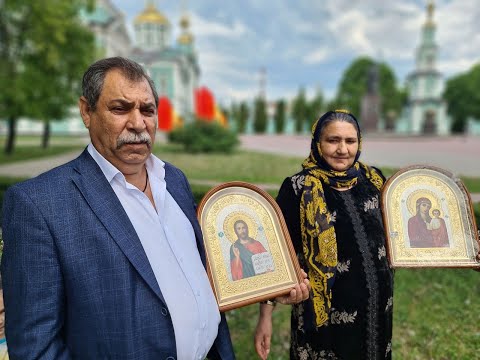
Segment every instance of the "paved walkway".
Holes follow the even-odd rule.
[[[439,138],[440,137],[401,137],[389,135],[374,134],[364,136],[363,140],[361,160],[370,165],[381,167],[400,168],[410,165],[427,165],[436,166],[449,171],[458,176],[475,177],[480,177],[480,137],[464,137],[460,136]],[[309,155],[311,139],[309,135],[241,135],[241,147],[246,150],[251,150],[303,157]],[[473,202],[480,202],[480,194],[470,194]]]
[[[370,165],[399,168],[414,164],[433,165],[450,171],[457,176],[480,177],[480,137],[447,137],[443,138],[431,137],[404,137],[382,136],[377,134],[364,136],[361,160]],[[304,157],[308,156],[310,145],[310,137],[306,135],[241,135],[241,149],[260,151],[293,156]],[[32,177],[54,167],[64,163],[78,156],[78,151],[53,157],[20,162],[0,166],[0,176]],[[190,179],[191,183],[214,186],[217,182],[201,181]],[[277,185],[259,184],[264,189],[275,189]],[[480,194],[471,194],[473,202],[480,202]],[[165,141],[163,137],[160,141]]]
[[[480,137],[447,137],[443,138],[433,137],[400,137],[372,135],[363,138],[361,161],[372,165],[399,168],[409,165],[418,164],[437,166],[450,171],[457,175],[480,177]],[[306,157],[310,149],[310,136],[282,135],[278,136],[266,135],[241,135],[242,148],[296,156]]]
[[[38,159],[23,161],[16,162],[3,165],[0,165],[0,176],[21,177],[33,177],[38,175],[48,170],[63,164],[75,158],[82,152],[77,150],[72,152],[66,153],[59,155]]]

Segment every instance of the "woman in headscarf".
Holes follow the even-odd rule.
[[[302,163],[303,171],[285,179],[280,189],[277,200],[286,221],[301,267],[307,270],[312,289],[310,298],[292,307],[290,359],[353,359],[358,360],[391,359],[392,312],[393,298],[393,273],[386,258],[385,237],[380,205],[380,192],[385,179],[379,170],[358,161],[361,150],[361,135],[357,120],[353,115],[344,110],[328,111],[313,126],[310,156]],[[254,341],[257,352],[261,358],[267,359],[272,333],[272,313],[274,308],[270,303],[260,304],[260,314]]]

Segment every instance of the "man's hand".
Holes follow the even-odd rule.
[[[296,304],[305,300],[308,299],[310,290],[311,288],[310,283],[304,270],[302,270],[303,281],[299,284],[295,285],[288,295],[280,296],[275,299],[278,302],[285,305],[290,304]]]
[[[233,246],[233,253],[236,259],[239,259],[240,257],[240,252],[238,248],[234,245]]]

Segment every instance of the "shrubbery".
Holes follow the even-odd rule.
[[[232,152],[239,143],[239,141],[236,134],[215,122],[207,122],[198,120],[188,124],[183,127],[175,129],[168,134],[168,140],[173,143],[182,144],[187,152],[196,153],[204,152],[205,153],[219,152],[228,153]]]

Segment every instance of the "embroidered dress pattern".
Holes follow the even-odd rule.
[[[352,211],[351,213],[353,226],[363,260],[363,265],[366,276],[366,281],[370,296],[368,297],[367,312],[367,324],[366,329],[368,333],[367,349],[367,353],[370,358],[374,359],[377,351],[377,338],[378,336],[376,324],[378,320],[377,318],[379,306],[378,299],[378,279],[376,276],[375,268],[371,253],[368,249],[368,239],[362,222],[357,213]],[[354,199],[346,192],[345,201],[348,210],[354,208]]]
[[[336,269],[337,275],[332,290],[332,308],[329,313],[328,326],[315,327],[315,311],[311,299],[293,307],[292,316],[291,359],[349,359],[368,360],[391,359],[391,328],[393,301],[393,275],[386,257],[385,242],[380,210],[375,204],[375,197],[379,193],[373,183],[364,178],[359,180],[359,184],[350,190],[341,193],[325,187],[325,196],[332,214],[335,214],[335,231],[337,232],[338,258]],[[295,209],[300,204],[299,194],[295,193],[292,182],[289,178],[282,188],[278,201],[289,225],[291,217],[297,217],[299,225],[299,216]],[[306,267],[300,229],[298,227],[289,229],[301,267]]]
[[[337,269],[338,273],[348,272],[349,270],[350,264],[350,260],[345,261],[347,262],[339,262],[337,265]]]
[[[335,310],[333,308],[330,314],[330,323],[333,324],[348,323],[352,323],[354,322],[357,315],[357,311],[354,311],[356,312],[350,314],[344,311],[340,312]]]

